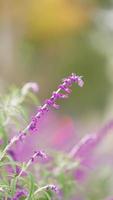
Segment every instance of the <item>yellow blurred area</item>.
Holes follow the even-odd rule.
[[[77,2],[72,3],[71,1],[65,0],[47,0],[17,1],[12,0],[8,1],[8,2],[4,0],[2,3],[3,8],[5,8],[1,10],[8,10],[13,21],[15,23],[23,24],[25,29],[25,33],[26,33],[28,37],[32,38],[43,37],[41,38],[48,37],[57,36],[57,35],[66,33],[67,32],[74,30],[78,30],[86,24],[89,20],[89,14],[91,9],[92,8],[85,5],[81,4]]]
[[[82,6],[83,5],[77,4],[73,5],[68,2],[70,1],[62,0],[44,0],[40,1],[34,0],[27,6],[27,14],[26,12],[27,20],[27,24],[29,36],[30,35],[36,36],[37,34],[41,36],[56,35],[60,33],[61,34],[67,31],[73,30],[74,29],[78,29],[82,26],[88,21],[88,16],[89,12],[87,7],[87,9]]]

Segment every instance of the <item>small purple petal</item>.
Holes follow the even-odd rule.
[[[60,107],[60,106],[54,103],[53,106],[55,109],[59,109]]]
[[[62,84],[58,87],[63,90],[69,94],[72,92],[71,89],[70,89],[64,85]]]
[[[64,82],[66,86],[69,87],[72,85],[72,80],[70,78],[66,78],[64,79],[63,80],[63,84]]]

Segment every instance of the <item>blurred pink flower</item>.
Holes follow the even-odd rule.
[[[63,149],[61,150],[67,149],[65,148],[72,145],[73,138],[74,139],[75,139],[75,135],[76,131],[75,126],[73,120],[69,117],[62,117],[64,118],[60,119],[59,124],[53,135],[52,134],[50,141],[51,139],[51,143],[53,147],[54,148],[58,148],[56,149],[60,150]]]
[[[33,152],[37,149],[43,148],[47,153],[47,149],[62,150],[69,150],[71,147],[73,142],[73,138],[74,140],[78,140],[77,136],[76,131],[75,125],[73,120],[69,117],[68,116],[60,117],[52,112],[51,112],[47,115],[49,116],[43,116],[43,119],[40,119],[39,127],[38,132],[39,130],[40,134],[32,134],[34,135],[29,134],[26,138],[25,140],[17,142],[12,149],[14,152],[16,159],[21,162],[26,161],[32,156]],[[18,152],[17,150],[18,148]]]

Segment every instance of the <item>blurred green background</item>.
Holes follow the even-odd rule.
[[[63,102],[61,112],[70,114],[77,118],[80,118],[94,120],[108,119],[112,117],[113,81],[113,4],[113,0],[18,0],[0,0],[0,90],[12,84],[15,84],[21,87],[25,82],[32,81],[36,81],[40,86],[40,91],[39,96],[42,100],[50,96],[51,92],[56,88],[62,78],[73,72],[84,76],[85,84],[84,89],[73,88],[73,92],[69,100]]]

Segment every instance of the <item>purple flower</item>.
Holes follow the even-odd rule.
[[[60,99],[68,98],[67,92],[69,95],[71,92],[70,88],[73,83],[77,83],[80,87],[82,87],[84,83],[80,76],[78,76],[74,74],[72,74],[72,75],[65,79],[63,79],[62,84],[60,84],[57,90],[53,92],[51,97],[45,101],[45,104],[39,108],[37,113],[33,118],[29,126],[28,125],[28,130],[31,132],[36,132],[37,130],[38,121],[41,116],[50,109],[48,108],[51,107],[52,107],[56,109],[59,109],[59,105],[56,104],[56,102],[59,98]],[[61,93],[62,89],[65,93],[66,91],[66,94]]]
[[[48,190],[51,190],[55,192],[55,193],[59,193],[59,190],[57,186],[52,184],[49,184],[51,185],[47,185],[45,188]]]
[[[40,157],[42,159],[47,159],[47,156],[44,151],[38,151],[34,152],[34,154],[31,158],[32,163],[34,161],[36,157]]]
[[[26,190],[22,189],[22,190],[17,191],[15,195],[12,200],[18,200],[22,197],[27,197],[28,193]]]

